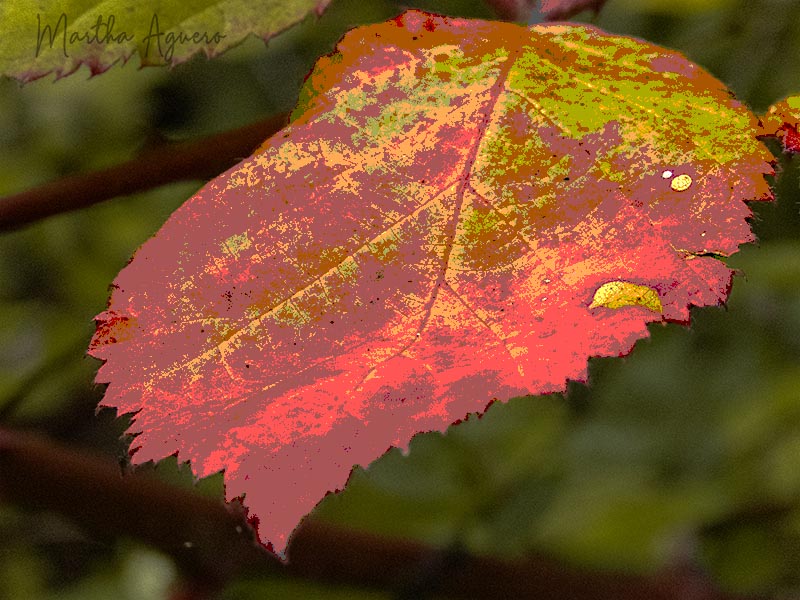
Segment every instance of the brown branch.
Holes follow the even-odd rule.
[[[287,124],[287,115],[277,115],[265,120],[237,129],[193,140],[165,144],[145,152],[130,161],[101,170],[69,176],[27,191],[0,199],[0,231],[12,229],[57,214],[86,207],[116,197],[151,189],[177,181],[210,179],[221,173],[252,153],[261,143]]]
[[[215,590],[238,575],[271,574],[407,592],[399,597],[415,597],[415,585],[437,585],[436,595],[452,598],[521,598],[587,600],[734,600],[735,596],[724,594],[695,571],[676,569],[651,577],[585,571],[567,567],[542,556],[514,562],[433,549],[414,542],[384,539],[373,535],[341,530],[308,518],[293,537],[289,550],[290,564],[284,565],[257,545],[245,523],[243,511],[162,482],[147,473],[122,475],[119,465],[110,460],[56,444],[40,436],[0,429],[0,498],[23,507],[54,510],[70,518],[101,539],[123,535],[137,538],[171,555],[191,581],[194,598]]]

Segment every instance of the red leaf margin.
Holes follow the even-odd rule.
[[[793,95],[771,106],[766,113],[760,117],[760,137],[764,138],[775,137],[781,142],[784,152],[788,154],[800,154],[800,95]]]

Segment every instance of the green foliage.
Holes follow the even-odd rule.
[[[119,61],[127,61],[136,52],[141,65],[181,64],[200,51],[211,57],[237,45],[250,33],[267,39],[300,21],[312,11],[321,12],[328,0],[264,0],[257,2],[242,0],[158,0],[142,3],[132,3],[119,0],[16,0],[0,4],[0,74],[27,82],[53,72],[60,76],[68,75],[82,64],[88,65],[93,73],[101,73]]]

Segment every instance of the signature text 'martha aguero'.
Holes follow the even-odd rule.
[[[37,35],[35,57],[39,56],[43,48],[59,48],[65,57],[69,57],[68,49],[77,44],[126,44],[137,40],[136,35],[123,30],[115,31],[117,23],[114,14],[104,18],[101,14],[92,26],[85,30],[79,31],[70,28],[66,13],[62,13],[54,26],[42,22],[41,14],[37,14]],[[150,57],[151,49],[164,60],[171,61],[176,46],[190,44],[217,44],[226,36],[218,32],[211,34],[207,32],[183,32],[161,31],[157,14],[153,14],[148,32],[139,42],[144,46],[143,58]]]

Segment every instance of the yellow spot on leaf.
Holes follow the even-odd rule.
[[[231,236],[222,243],[222,250],[228,252],[237,259],[241,252],[248,249],[252,246],[252,241],[246,232]]]
[[[290,325],[298,328],[309,322],[311,318],[310,314],[297,306],[290,300],[277,308],[273,314],[273,320],[280,325]]]
[[[589,308],[605,307],[615,309],[627,306],[642,306],[658,313],[662,312],[663,308],[657,292],[652,288],[623,281],[611,281],[600,286],[595,293]]]
[[[343,280],[350,282],[355,282],[358,270],[358,265],[352,257],[347,257],[338,267],[338,271]]]
[[[687,174],[683,174],[678,176],[672,180],[671,184],[671,188],[675,191],[681,192],[686,190],[692,185],[693,181],[691,177]]]

